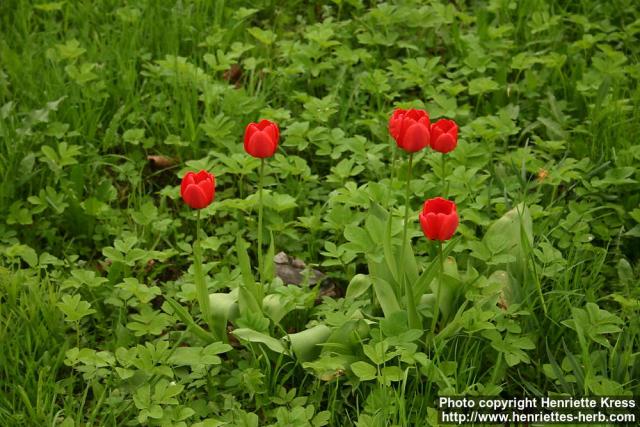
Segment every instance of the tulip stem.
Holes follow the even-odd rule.
[[[414,153],[410,153],[409,157],[408,170],[408,175],[406,183],[405,194],[405,208],[404,223],[403,232],[401,253],[400,262],[402,263],[404,259],[405,253],[405,249],[407,245],[407,237],[408,221],[410,206],[410,187],[412,176],[413,154]]]
[[[263,283],[263,271],[264,267],[263,262],[263,248],[262,244],[263,230],[263,188],[264,166],[264,158],[261,158],[260,170],[259,175],[259,192],[258,233],[257,239],[258,243],[258,259],[259,279],[261,286]]]
[[[431,331],[433,335],[435,332],[436,326],[439,315],[439,303],[441,298],[441,294],[443,278],[444,268],[443,245],[442,241],[439,241],[438,251],[438,255],[440,267],[438,273],[438,277],[437,292],[435,300],[434,307]]]
[[[396,173],[396,163],[397,151],[395,148],[395,144],[392,143],[391,150],[392,148],[392,160],[390,174],[390,179],[389,186],[390,188],[389,195],[392,194],[393,190],[393,185]],[[391,197],[387,198],[388,206],[391,205]]]
[[[403,270],[405,252],[406,248],[409,244],[407,241],[407,230],[409,223],[409,213],[410,207],[409,198],[411,194],[411,178],[413,171],[413,153],[409,153],[409,169],[407,175],[407,183],[405,187],[404,200],[405,204],[404,209],[404,227],[402,231],[402,247],[400,250],[400,261],[398,269],[398,279],[401,289],[404,284],[404,292],[407,303],[407,312],[409,316],[409,327],[412,329],[422,329],[422,327],[416,306],[415,296],[413,294],[413,289],[411,289],[411,285],[404,269]]]
[[[413,153],[409,153],[408,174],[405,191],[405,209],[403,233],[401,253],[398,270],[398,279],[401,285],[404,284],[404,291],[406,299],[409,325],[410,329],[421,329],[422,327],[418,315],[413,290],[405,271],[402,267],[404,263],[406,248],[410,244],[407,241],[408,222],[410,206],[410,186],[412,177],[413,159]]]
[[[193,265],[194,273],[194,279],[196,290],[196,294],[201,313],[203,319],[209,327],[210,330],[213,334],[215,331],[214,326],[212,321],[208,290],[205,279],[202,266],[202,257],[200,241],[200,220],[201,212],[199,208],[197,211],[196,234],[196,238],[193,247],[193,251],[194,261]]]
[[[441,153],[441,165],[442,181],[442,185],[443,197],[446,198],[448,197],[448,192],[446,176],[446,162],[445,153]]]

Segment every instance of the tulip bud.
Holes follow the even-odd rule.
[[[453,150],[457,146],[458,128],[454,121],[446,119],[441,119],[431,125],[431,148],[436,151],[443,153],[447,153]]]
[[[186,204],[195,209],[201,209],[206,207],[211,204],[215,196],[215,177],[207,171],[201,170],[199,173],[189,172],[183,177],[181,185],[181,195]]]
[[[244,143],[244,150],[250,155],[257,158],[265,158],[273,156],[278,146],[279,138],[279,129],[276,124],[268,120],[262,120],[257,123],[251,123],[245,128]]]
[[[396,109],[389,121],[389,131],[399,147],[408,152],[413,153],[418,151],[429,145],[430,141],[430,122],[428,114],[423,110],[412,109],[408,110]]]
[[[445,241],[450,239],[455,232],[459,223],[459,218],[457,212],[456,204],[452,201],[438,197],[425,201],[422,212],[419,215],[421,226],[426,237],[431,240]]]

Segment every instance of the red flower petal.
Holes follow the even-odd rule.
[[[184,197],[184,193],[187,186],[193,184],[195,184],[195,174],[192,172],[187,172],[184,176],[181,183],[181,191],[180,193],[182,197]]]
[[[425,233],[429,239],[433,240],[437,240],[439,237],[442,219],[441,216],[433,213],[428,213],[425,215],[426,219],[426,228]]]
[[[248,124],[245,130],[244,139],[244,146],[246,152],[247,150],[248,144],[251,138],[255,133],[256,132],[260,130],[257,125],[256,123],[252,123]]]
[[[401,138],[400,147],[406,151],[412,153],[420,150],[429,145],[430,137],[429,128],[423,124],[419,123],[414,123],[408,127]]]
[[[448,215],[438,214],[443,217],[441,225],[441,229],[439,235],[440,240],[448,240],[452,237],[456,230],[459,223],[459,219],[457,214],[458,213],[454,212]]]
[[[203,181],[212,179],[212,175],[206,171],[205,170],[201,170],[194,176],[195,180],[195,183],[198,184]]]
[[[277,125],[269,120],[263,119],[257,124],[257,128],[265,132],[267,132],[268,135],[272,137],[273,141],[277,141],[279,138],[279,130]]]
[[[215,196],[215,186],[213,180],[209,179],[208,179],[201,181],[198,185],[198,186],[203,192],[206,197],[206,206],[208,206],[213,200]]]
[[[402,119],[406,111],[401,109],[396,109],[390,118],[389,123],[389,132],[393,138],[397,141],[400,137],[402,125]]]
[[[427,218],[427,214],[421,213],[419,215],[419,219],[423,232],[427,238],[431,239],[432,238],[428,236],[432,233],[430,233],[429,223]]]
[[[440,119],[435,124],[434,122],[433,127],[441,129],[444,133],[449,133],[454,129],[458,130],[457,129],[457,125],[453,120],[445,119]]]
[[[451,134],[445,133],[436,138],[431,141],[431,148],[438,152],[445,153],[451,152],[457,145],[457,141]]]
[[[262,131],[268,134],[271,139],[272,143],[274,147],[274,152],[276,148],[277,149],[279,134],[278,128],[274,124],[270,124],[270,126],[266,127],[264,131]]]
[[[272,123],[271,121],[264,119],[263,119],[256,123],[256,125],[257,129],[261,131],[270,126]]]
[[[264,131],[258,131],[251,137],[246,147],[248,153],[254,157],[261,158],[271,157],[275,153],[276,146],[274,142],[268,133]]]
[[[200,186],[193,184],[186,186],[185,192],[183,197],[186,203],[192,208],[197,209],[201,209],[207,206],[210,202],[209,200],[210,196],[208,196]]]
[[[434,213],[438,213],[449,214],[456,210],[455,203],[449,200],[445,199],[441,197],[437,197],[425,201],[423,208],[423,212],[426,213],[430,212]]]
[[[425,110],[421,110],[415,109],[411,109],[406,112],[405,117],[408,118],[412,119],[416,121],[422,121],[424,120],[421,120],[426,118],[427,123],[429,121],[429,117]]]

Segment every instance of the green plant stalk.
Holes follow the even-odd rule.
[[[79,327],[80,329],[80,324],[79,320],[77,321],[75,321],[74,324],[76,331],[76,344],[78,348],[81,348],[80,343],[80,332]]]
[[[412,177],[413,153],[409,154],[408,175],[406,183],[405,192],[405,210],[402,243],[400,262],[404,261],[406,243],[407,239],[408,221],[410,206],[409,197],[410,199],[410,185]],[[398,274],[398,277],[402,277],[402,274]]]
[[[200,210],[197,211],[196,238],[193,246],[194,264],[193,262],[194,272],[194,278],[197,298],[201,313],[203,319],[209,327],[209,331],[215,331],[212,319],[208,291],[202,267],[202,258],[200,242]]]
[[[438,280],[437,291],[434,308],[431,331],[434,335],[435,331],[437,322],[439,315],[439,303],[441,295],[441,290],[443,278],[444,271],[444,267],[443,246],[440,240],[438,248],[438,254],[439,262],[440,266],[438,274]]]
[[[404,291],[406,298],[409,326],[412,329],[421,329],[422,327],[417,311],[414,294],[410,283],[404,271],[398,271],[397,277],[404,285]],[[409,154],[408,175],[405,190],[405,210],[403,232],[400,262],[400,266],[404,259],[408,243],[407,240],[408,222],[410,206],[410,185],[412,177],[413,159],[413,153]],[[401,270],[399,266],[397,270]]]
[[[526,272],[525,270],[524,275],[531,274],[532,278],[535,282],[537,290],[545,316],[548,315],[547,307],[541,285],[540,280],[537,273],[536,268],[535,262],[533,262],[533,252],[528,240],[525,236],[525,232],[522,225],[522,220],[520,223],[520,228],[521,244],[523,248],[527,253],[525,256],[526,264]],[[529,263],[531,260],[531,269],[529,269]]]
[[[535,282],[537,290],[545,316],[549,314],[548,313],[547,307],[542,289],[540,281],[535,270],[535,264],[532,263],[533,273],[533,275]],[[529,262],[529,260],[526,261]]]
[[[445,153],[441,153],[441,164],[442,182],[442,186],[443,198],[447,198],[448,196],[448,183],[446,179],[446,160]]]
[[[264,166],[264,158],[261,158],[261,162],[259,175],[259,190],[258,233],[257,239],[258,243],[258,258],[259,280],[261,285],[263,284],[263,280],[264,270],[262,247],[263,224],[263,188]]]
[[[498,354],[497,360],[493,367],[493,371],[491,377],[491,383],[489,384],[496,385],[497,385],[498,377],[499,374],[502,368],[502,364],[503,354],[504,353],[500,352]]]
[[[594,378],[593,373],[593,369],[591,355],[588,342],[585,338],[585,333],[581,323],[577,321],[576,309],[574,306],[571,311],[579,344],[581,350],[584,367],[584,377],[583,392],[586,394],[590,392],[590,386],[591,382]]]
[[[395,144],[393,139],[391,139],[392,141],[391,145],[392,157],[391,167],[389,179],[390,179],[389,186],[389,187],[391,189],[391,193],[393,190],[393,183],[395,178],[396,170],[396,163],[397,151],[395,147]],[[388,200],[388,205],[392,204],[391,203],[391,197],[389,197]]]

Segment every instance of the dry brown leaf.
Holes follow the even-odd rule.
[[[156,169],[165,169],[173,166],[177,164],[177,160],[173,159],[173,158],[161,155],[148,155],[147,159],[152,167]]]

